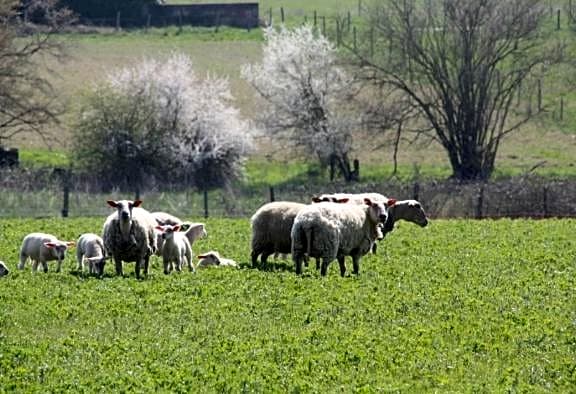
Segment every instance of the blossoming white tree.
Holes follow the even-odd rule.
[[[137,188],[153,176],[167,180],[185,182],[203,189],[224,185],[240,174],[243,160],[251,148],[251,140],[248,123],[240,118],[239,113],[231,104],[231,95],[227,79],[212,77],[200,79],[194,71],[190,57],[180,54],[173,54],[164,61],[146,59],[136,66],[124,68],[110,75],[106,81],[94,87],[80,113],[75,142],[75,152],[86,169],[105,178],[109,186]]]
[[[323,165],[330,163],[338,168],[346,180],[353,180],[355,175],[350,166],[349,156],[352,146],[353,121],[347,108],[351,91],[351,81],[337,63],[336,50],[331,42],[310,26],[306,25],[292,29],[282,27],[278,29],[270,27],[265,30],[265,44],[263,48],[263,58],[260,64],[246,65],[242,70],[242,75],[256,90],[266,103],[259,117],[264,129],[273,140],[281,138],[317,157]]]

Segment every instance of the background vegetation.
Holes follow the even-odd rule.
[[[49,231],[64,239],[74,239],[84,231],[100,232],[102,218],[0,220],[0,256],[13,271],[0,281],[0,387],[7,392],[103,391],[188,391],[197,387],[206,392],[323,392],[428,391],[461,392],[475,391],[572,392],[576,386],[576,313],[572,306],[576,278],[573,233],[575,220],[505,220],[493,221],[435,220],[425,230],[402,221],[375,255],[367,255],[361,263],[361,276],[339,278],[337,264],[331,265],[329,275],[323,279],[310,267],[302,277],[296,277],[290,262],[276,261],[269,272],[249,268],[249,225],[246,219],[211,219],[206,222],[209,237],[194,244],[195,254],[215,249],[241,263],[242,270],[211,269],[164,276],[159,259],[154,258],[149,279],[134,281],[132,264],[126,267],[127,278],[114,277],[112,264],[107,264],[105,277],[101,280],[77,272],[73,255],[69,255],[62,272],[36,273],[15,270],[20,240],[29,231]]]

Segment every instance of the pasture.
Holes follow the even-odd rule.
[[[112,263],[107,264],[103,280],[77,272],[72,252],[60,274],[50,262],[50,273],[30,273],[30,263],[23,272],[15,269],[21,238],[30,231],[48,231],[63,239],[76,239],[81,232],[99,232],[104,218],[49,219],[0,219],[0,259],[6,261],[13,272],[0,280],[0,391],[11,392],[168,392],[426,392],[573,392],[576,388],[576,250],[573,237],[576,220],[435,220],[425,229],[401,221],[374,255],[367,255],[360,264],[361,275],[341,278],[335,263],[323,279],[310,267],[297,278],[289,261],[276,261],[269,270],[252,269],[249,263],[249,219],[207,219],[208,237],[194,244],[195,255],[213,248],[241,263],[242,269],[212,269],[168,275],[161,274],[161,260],[154,258],[149,278],[138,282],[133,276],[133,264],[127,264],[124,278],[115,277]]]

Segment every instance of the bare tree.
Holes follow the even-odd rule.
[[[57,34],[73,20],[69,10],[56,8],[56,0],[35,0],[27,1],[19,8],[21,2],[14,0],[0,0],[0,146],[18,134],[29,132],[35,133],[47,141],[47,132],[44,126],[57,121],[59,110],[51,84],[42,73],[42,63],[48,55],[59,58],[65,55],[63,44],[55,38]],[[41,15],[42,24],[38,26],[31,26],[24,17],[29,13]]]
[[[543,8],[540,0],[447,0],[405,1],[386,0],[373,3],[366,14],[368,23],[364,39],[351,49],[360,61],[364,77],[381,86],[388,86],[401,93],[418,112],[426,124],[422,131],[438,141],[447,153],[455,179],[476,180],[489,178],[494,169],[496,154],[503,138],[528,120],[535,112],[514,111],[515,98],[523,84],[527,86],[531,76],[554,59],[545,49],[540,26]]]
[[[278,29],[271,27],[266,30],[262,64],[244,66],[243,76],[249,81],[266,103],[260,112],[260,120],[264,126],[264,130],[274,139],[282,138],[297,148],[304,148],[308,153],[317,157],[323,166],[330,164],[338,168],[347,182],[356,178],[349,157],[352,147],[352,138],[355,120],[348,106],[353,84],[341,67],[337,65],[336,49],[331,42],[310,26],[304,26],[293,29],[282,27]]]

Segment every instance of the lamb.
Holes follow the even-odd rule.
[[[42,233],[30,233],[24,237],[19,254],[20,262],[17,269],[23,270],[28,257],[32,262],[32,270],[35,271],[38,269],[38,264],[41,264],[44,272],[48,272],[48,261],[57,260],[57,265],[56,272],[60,272],[62,263],[66,256],[66,252],[68,248],[73,246],[75,242],[69,241],[59,241],[54,235]]]
[[[108,216],[103,226],[102,233],[106,255],[112,256],[115,262],[116,274],[122,276],[123,272],[122,261],[135,262],[135,277],[140,280],[140,269],[144,268],[144,274],[148,276],[149,262],[150,256],[156,252],[157,246],[155,229],[156,225],[156,221],[148,211],[140,207],[142,200],[122,200],[116,201],[108,199],[107,203],[118,211]]]
[[[110,258],[106,254],[103,240],[99,235],[91,233],[85,233],[80,236],[77,241],[77,245],[76,254],[78,266],[78,269],[81,273],[85,264],[88,264],[89,274],[95,274],[102,276],[104,272],[105,262]]]
[[[0,277],[8,275],[10,271],[9,270],[5,263],[2,261],[0,261]]]
[[[351,256],[353,260],[353,274],[359,274],[359,262],[361,257],[369,252],[377,236],[377,224],[386,222],[388,206],[383,201],[373,201],[366,197],[364,205],[354,204],[344,204],[329,202],[323,202],[306,206],[297,214],[291,231],[292,243],[292,257],[295,264],[296,275],[302,274],[302,262],[306,256],[320,258],[322,262],[321,267],[321,275],[325,276],[330,263],[336,258],[339,263],[341,276],[345,275],[346,268],[344,262],[345,256]]]
[[[157,226],[156,229],[160,231],[164,243],[162,251],[162,255],[165,274],[169,274],[174,268],[180,272],[184,264],[186,264],[191,272],[195,271],[192,261],[192,249],[189,241],[184,232],[179,232],[180,225],[165,225],[163,226]]]
[[[251,218],[252,236],[251,244],[252,248],[251,256],[252,260],[252,264],[255,268],[258,263],[258,256],[261,256],[261,265],[266,265],[268,256],[275,253],[287,254],[291,252],[291,238],[290,234],[294,220],[299,211],[308,205],[294,202],[279,201],[265,204],[257,210]]]
[[[191,245],[192,246],[196,240],[206,237],[207,233],[205,229],[205,225],[202,223],[188,223],[182,222],[179,226],[179,231],[184,233]],[[164,243],[164,239],[162,237],[162,232],[157,230],[157,248],[156,255],[161,257]],[[161,226],[167,224],[175,225],[179,223],[173,223],[175,224],[165,222],[165,224],[157,224]],[[155,220],[158,222],[158,219]]]
[[[217,251],[211,251],[198,256],[197,256],[199,260],[198,267],[206,267],[210,266],[221,267],[231,267],[238,268],[238,264],[233,260],[221,257]]]

